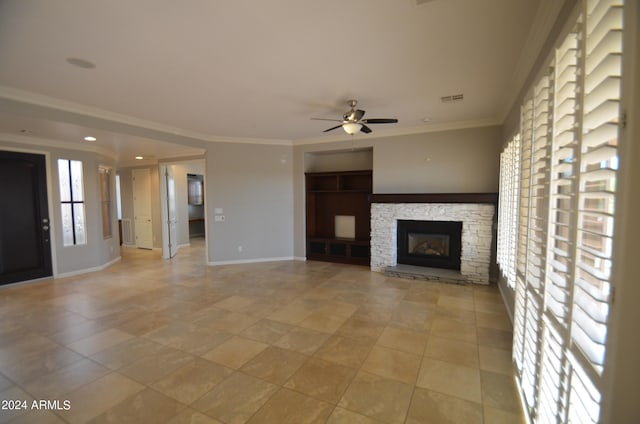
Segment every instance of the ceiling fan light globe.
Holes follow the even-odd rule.
[[[354,122],[350,123],[346,123],[342,125],[343,128],[346,133],[352,135],[358,133],[362,127],[362,124],[358,123],[352,123]]]

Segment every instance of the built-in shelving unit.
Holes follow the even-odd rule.
[[[370,206],[368,198],[372,191],[372,173],[370,169],[361,171],[327,172],[306,173],[306,227],[307,259],[368,265],[370,260]],[[349,237],[338,237],[336,229],[350,235]]]

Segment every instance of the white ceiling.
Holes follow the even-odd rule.
[[[230,0],[0,0],[0,132],[41,138],[80,143],[85,131],[100,135],[97,144],[123,159],[137,153],[147,139],[168,141],[177,134],[203,140],[250,141],[288,144],[341,138],[340,130],[325,135],[321,131],[333,125],[309,118],[338,118],[347,110],[346,99],[356,98],[368,118],[399,118],[399,124],[371,126],[375,133],[356,137],[424,131],[440,126],[501,124],[541,46],[540,28],[549,23],[554,0],[434,0],[417,5],[415,0]],[[188,155],[197,151],[166,143],[159,145],[155,156]],[[71,56],[95,63],[96,69],[83,69],[66,63]],[[439,97],[464,93],[464,102],[443,104]],[[148,128],[167,137],[151,137],[131,128]]]

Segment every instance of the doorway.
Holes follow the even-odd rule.
[[[150,169],[134,169],[132,172],[133,185],[132,183],[134,218],[134,228],[136,247],[146,249],[153,249],[152,213],[151,208],[151,194]]]
[[[45,155],[0,151],[0,221],[0,285],[52,276],[52,269],[49,212],[48,207]]]

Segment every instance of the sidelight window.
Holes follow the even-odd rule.
[[[82,162],[73,160],[58,159],[58,167],[62,223],[63,243],[64,246],[82,245],[86,243],[86,231],[84,194],[83,179],[83,169]]]

